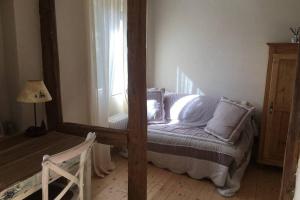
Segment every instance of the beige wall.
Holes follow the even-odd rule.
[[[6,86],[8,93],[8,101],[10,113],[10,120],[14,122],[21,131],[33,124],[33,106],[28,104],[17,103],[16,99],[19,92],[23,86],[26,80],[38,79],[42,79],[42,70],[40,34],[38,0],[0,0],[0,5],[2,21],[3,45],[3,53],[5,70]],[[44,105],[38,105],[38,119],[40,120],[45,119],[44,112]]]
[[[149,0],[148,49],[148,86],[163,87],[173,91],[188,92],[202,92],[209,95],[218,96],[225,96],[236,99],[246,100],[254,104],[261,111],[263,101],[268,54],[267,42],[288,42],[291,35],[289,31],[289,26],[300,26],[300,0],[237,0],[227,1],[205,0]]]
[[[57,0],[56,3],[57,28],[58,36],[59,57],[62,100],[63,114],[64,121],[82,123],[86,124],[89,122],[88,91],[88,73],[87,34],[84,1],[80,0]]]
[[[19,128],[21,125],[21,119],[20,121],[21,110],[19,104],[15,100],[19,86],[18,58],[17,53],[15,20],[14,1],[8,0],[1,0],[0,5],[2,21],[3,48],[4,64],[5,73],[4,75],[6,79],[6,84],[8,99],[8,103],[10,119],[9,120],[13,121]]]
[[[37,80],[43,79],[42,72],[42,60],[41,43],[40,30],[39,7],[38,0],[14,0],[15,11],[15,15],[17,46],[18,61],[19,77],[19,81],[20,87],[18,93],[22,87],[27,80]],[[21,128],[24,129],[29,126],[33,124],[33,105],[24,104],[20,104],[22,110],[21,117],[22,123]],[[37,111],[38,125],[43,118],[45,120],[44,108],[44,104],[38,104]]]
[[[15,122],[20,129],[24,129],[28,126],[33,124],[33,109],[31,105],[17,103],[16,100],[18,93],[26,80],[38,79],[42,79],[42,60],[39,13],[38,0],[0,0],[1,15],[3,19],[4,62],[6,67],[5,76],[7,79],[7,88],[9,88],[8,100],[9,102],[9,111],[4,111],[5,106],[0,107],[3,113],[11,113],[11,120]],[[64,121],[83,123],[88,123],[89,118],[88,107],[87,82],[87,72],[86,31],[83,5],[84,1],[80,0],[60,0],[56,2],[57,10],[57,24],[60,62],[61,82]],[[45,119],[45,115],[44,104],[38,105],[38,119]],[[1,83],[0,87],[5,87],[1,82],[5,80],[0,76]],[[0,60],[1,62],[1,40],[0,41]],[[0,70],[2,70],[2,66],[0,62]],[[0,102],[5,101],[1,97]]]

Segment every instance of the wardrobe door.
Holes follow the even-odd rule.
[[[270,82],[268,104],[267,102],[268,109],[266,115],[267,115],[264,145],[263,152],[263,159],[267,161],[267,163],[278,166],[283,166],[283,161],[285,149],[286,138],[288,130],[290,113],[291,109],[296,71],[297,58],[296,54],[273,54],[273,58],[271,75]]]

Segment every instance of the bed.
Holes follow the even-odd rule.
[[[206,96],[171,93],[166,93],[162,90],[152,89],[147,91],[148,139],[147,143],[148,153],[148,161],[161,168],[167,169],[175,173],[182,174],[188,174],[191,178],[198,179],[210,179],[216,186],[218,191],[222,196],[229,197],[233,196],[240,188],[240,183],[250,160],[254,138],[258,134],[254,120],[254,107],[247,102],[243,102],[233,101],[226,98],[214,98]]]
[[[205,132],[203,127],[188,127],[170,124],[148,125],[148,161],[161,168],[164,168],[176,173],[182,174],[186,173],[191,177],[197,179],[209,178],[218,188],[218,192],[223,196],[229,197],[234,195],[240,188],[240,182],[248,165],[251,155],[251,151],[253,143],[253,139],[256,131],[252,121],[249,121],[239,140],[235,145],[227,144],[215,137]]]

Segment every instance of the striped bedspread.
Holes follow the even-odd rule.
[[[247,166],[250,158],[254,134],[254,128],[253,130],[250,120],[237,143],[233,145],[225,143],[204,131],[204,127],[193,127],[174,124],[166,124],[148,125],[148,157],[149,161],[160,167],[165,168],[178,173],[187,173],[192,177],[197,179],[206,178],[210,178],[219,188],[219,192],[224,196],[231,196],[240,188],[240,181]]]

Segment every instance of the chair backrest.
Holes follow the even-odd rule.
[[[69,180],[69,182],[67,185],[55,199],[56,200],[60,200],[67,192],[73,184],[77,185],[79,189],[79,198],[77,199],[83,200],[83,196],[84,174],[84,167],[88,156],[95,141],[96,137],[95,133],[88,133],[86,140],[82,143],[72,148],[60,153],[51,156],[47,155],[43,156],[42,168],[43,166],[42,173],[42,182],[43,200],[48,200],[49,190],[48,192],[49,176],[49,172],[52,171],[61,176]],[[70,160],[78,156],[80,156],[79,168],[77,172],[73,175],[60,167],[63,162]]]

